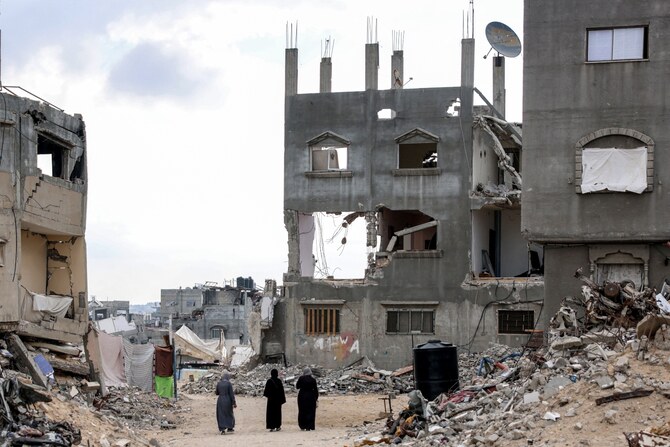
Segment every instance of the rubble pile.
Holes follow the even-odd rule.
[[[0,379],[0,417],[4,423],[0,433],[0,439],[4,441],[0,446],[6,446],[30,444],[72,445],[81,442],[81,432],[67,421],[55,422],[48,420],[41,408],[34,406],[39,402],[51,402],[51,396],[37,387],[19,380],[18,375],[13,377]]]
[[[22,340],[16,334],[12,334],[0,340],[0,447],[31,445],[45,445],[68,446],[75,445],[126,446],[132,443],[148,444],[136,435],[134,430],[143,430],[175,428],[178,415],[182,410],[179,403],[134,388],[108,388],[109,393],[102,398],[98,393],[100,385],[82,378],[84,369],[88,370],[88,366],[82,362],[82,349],[73,346]],[[29,357],[36,359],[32,369],[28,367]],[[41,378],[34,376],[39,369],[43,374]],[[43,363],[37,360],[38,356],[48,360]],[[46,365],[54,369],[42,369]]]
[[[171,429],[176,427],[176,420],[179,414],[189,410],[181,408],[180,404],[174,400],[162,398],[154,393],[149,393],[133,387],[109,388],[110,393],[103,397],[96,396],[92,402],[92,406],[101,414],[113,421],[118,421],[120,425],[134,429],[148,430],[154,428]]]
[[[619,284],[619,295],[615,297],[610,283],[599,287],[592,283],[585,285],[584,301],[566,299],[563,306],[551,323],[548,346],[538,350],[520,349],[515,352],[504,346],[494,345],[485,353],[459,356],[460,391],[442,394],[428,402],[417,389],[409,393],[409,405],[399,413],[388,418],[384,425],[357,440],[355,446],[389,443],[418,446],[474,446],[531,445],[534,437],[563,418],[575,418],[572,430],[577,433],[585,427],[581,419],[597,410],[586,408],[594,405],[602,415],[600,422],[611,426],[626,416],[619,414],[616,404],[606,408],[607,403],[630,399],[649,399],[655,395],[670,399],[670,318],[654,299],[653,290],[634,291],[629,284]],[[657,427],[639,432],[625,433],[631,447],[658,445],[670,445],[667,429],[666,413],[661,408],[659,418],[653,420]],[[584,306],[582,318],[577,318],[578,312],[567,304],[575,302]],[[588,395],[586,402],[578,399]]]
[[[583,282],[582,291],[582,300],[568,299],[568,301],[584,308],[585,318],[584,326],[587,330],[595,326],[604,325],[611,327],[621,327],[626,328],[633,327],[648,315],[660,313],[654,290],[646,287],[639,291],[635,290],[635,285],[629,281],[616,282],[612,281],[605,281],[601,287],[586,276],[578,269],[574,276]]]
[[[369,393],[405,393],[411,391],[414,386],[411,366],[394,371],[378,369],[366,358],[362,358],[354,364],[344,368],[329,369],[314,365],[309,366],[319,386],[320,394]],[[262,396],[265,384],[270,376],[270,371],[274,368],[279,369],[280,378],[285,382],[285,392],[290,393],[295,393],[295,383],[306,365],[299,365],[283,367],[275,364],[261,364],[248,371],[242,370],[232,371],[231,375],[234,388],[237,394],[251,396]],[[214,393],[216,385],[221,377],[223,370],[216,370],[204,375],[197,381],[184,383],[181,388],[182,392],[198,394],[203,393]]]

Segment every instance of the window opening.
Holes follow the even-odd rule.
[[[654,151],[655,143],[651,138],[633,129],[619,128],[604,128],[583,137],[576,142],[575,159],[575,185],[577,193],[618,192],[630,192],[638,194],[652,191],[654,182]]]
[[[65,164],[68,148],[43,135],[38,134],[37,150],[38,154],[38,166],[42,171],[44,175],[48,175],[54,177],[62,178],[63,176]]]
[[[534,329],[534,311],[530,310],[498,310],[498,334],[528,334],[528,331]]]
[[[306,335],[325,335],[338,334],[340,331],[340,311],[338,308],[328,307],[316,307],[310,306],[304,308],[304,331]]]
[[[438,156],[437,143],[440,141],[438,136],[420,128],[415,128],[395,138],[395,140],[398,145],[398,169],[437,168]]]
[[[472,270],[476,278],[503,277],[518,277],[541,276],[543,272],[543,246],[535,244],[528,245],[521,232],[521,209],[501,209],[484,208],[472,211]]]
[[[400,144],[399,148],[398,169],[433,168],[437,167],[438,156],[437,151],[437,143],[420,143],[416,144]]]
[[[388,120],[395,119],[397,115],[396,111],[392,109],[388,108],[386,109],[382,109],[377,112],[378,120]]]
[[[387,327],[386,332],[390,334],[434,334],[434,310],[403,309],[387,310]]]
[[[409,251],[437,250],[437,222],[434,218],[416,210],[409,210],[397,211],[384,208],[379,212],[379,227],[382,235],[381,242],[381,247],[387,252],[402,250]]]
[[[363,278],[368,264],[367,227],[363,212],[322,213],[313,213],[313,238],[305,237],[306,241],[313,240],[311,255],[313,260],[307,259],[307,253],[301,253],[301,267],[304,277],[308,267],[307,263],[313,262],[313,273],[315,278],[337,279],[354,278]],[[310,229],[305,227],[305,236],[310,236]],[[303,250],[302,239],[301,240],[301,250]],[[369,249],[375,250],[376,246]]]
[[[648,59],[647,49],[648,47],[648,28],[645,26],[630,27],[587,30],[587,61],[591,62],[596,61],[639,60]]]
[[[214,327],[210,329],[210,338],[213,339],[220,339],[223,332],[223,329],[219,327]]]
[[[346,170],[348,162],[347,155],[347,147],[341,147],[328,146],[324,147],[312,147],[312,170],[315,171],[338,170]]]

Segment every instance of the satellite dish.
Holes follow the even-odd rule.
[[[487,40],[490,44],[500,55],[513,58],[519,55],[521,51],[521,43],[516,33],[508,26],[500,22],[491,22],[486,27],[485,32]]]

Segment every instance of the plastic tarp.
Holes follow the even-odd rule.
[[[109,334],[113,334],[117,333],[122,332],[132,331],[137,329],[135,323],[127,321],[125,316],[114,316],[109,318],[98,320],[94,322],[96,326],[99,330]]]
[[[155,383],[155,388],[156,392],[160,397],[167,398],[172,398],[173,396],[174,387],[173,376],[166,377],[156,376],[154,377]]]
[[[55,316],[60,318],[64,317],[74,298],[65,296],[43,295],[35,293],[31,293],[32,299],[32,306],[33,310]]]
[[[631,149],[601,148],[593,149],[582,149],[582,182],[581,187],[582,193],[587,193],[606,190],[610,191],[642,193],[647,187],[647,147],[642,147]]]
[[[100,362],[100,371],[103,376],[103,379],[106,386],[114,386],[118,387],[127,386],[126,382],[123,353],[123,337],[112,335],[102,332],[98,332],[98,339],[101,357]]]
[[[152,391],[153,379],[153,368],[154,346],[150,344],[139,345],[130,343],[128,340],[123,340],[123,347],[125,362],[125,373],[128,385],[137,387],[148,392]]]
[[[175,343],[181,354],[210,362],[218,361],[222,360],[221,345],[220,340],[208,341],[204,341],[197,336],[193,331],[183,324],[180,329],[175,332]]]
[[[249,362],[252,357],[256,354],[251,346],[245,346],[239,345],[234,347],[234,351],[231,359],[230,366],[232,368],[237,368]]]

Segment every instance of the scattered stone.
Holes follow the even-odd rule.
[[[557,339],[551,344],[551,349],[555,351],[559,351],[566,350],[572,348],[577,348],[582,346],[584,344],[580,338],[571,336],[565,336]]]
[[[619,413],[615,410],[607,410],[604,415],[603,417],[603,421],[607,422],[609,424],[613,425],[617,423],[616,420],[616,415]]]

